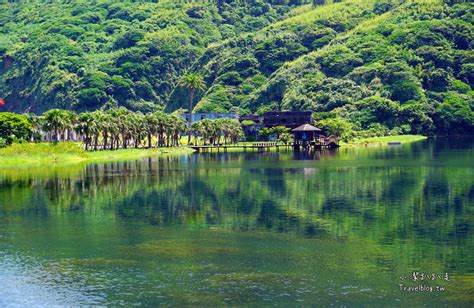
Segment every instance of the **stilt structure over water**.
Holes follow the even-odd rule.
[[[301,150],[299,149],[307,150],[313,148],[315,149],[320,148],[335,148],[339,147],[339,143],[337,137],[333,135],[327,137],[321,134],[322,130],[309,124],[304,124],[299,126],[292,130],[294,137],[294,143],[293,145],[295,150]]]
[[[273,148],[277,150],[277,151],[281,148],[289,148],[292,144],[283,144],[275,142],[260,142],[260,143],[229,145],[209,145],[189,146],[197,152],[212,152],[213,150],[227,152],[228,149],[243,149],[244,151],[249,150],[255,150],[260,152],[267,151],[271,150]]]

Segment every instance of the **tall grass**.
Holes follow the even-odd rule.
[[[402,144],[408,143],[415,142],[427,139],[427,137],[419,135],[394,135],[396,136],[391,136],[375,137],[356,139],[348,143],[341,143],[341,145],[346,146],[386,146],[390,142],[399,142]]]
[[[270,25],[268,28],[277,28],[283,25],[290,24],[300,25],[314,23],[321,20],[336,19],[345,19],[356,14],[358,14],[365,10],[373,7],[375,1],[359,0],[348,0],[346,1],[318,6],[311,10],[303,13],[283,20]]]
[[[0,157],[5,156],[48,156],[60,154],[72,154],[86,157],[85,156],[87,155],[80,145],[76,143],[70,142],[60,142],[58,143],[15,143],[7,147],[0,149]]]
[[[110,150],[90,152],[84,151],[82,147],[79,143],[67,142],[62,142],[58,143],[31,143],[13,144],[5,148],[0,148],[0,168],[12,167],[16,168],[33,164],[67,163],[89,161],[103,161],[135,159],[145,157],[169,155],[178,155],[191,153],[193,150],[189,148],[179,147],[168,148],[138,149],[133,148],[108,151]]]
[[[303,65],[309,59],[319,56],[323,56],[336,46],[343,43],[349,38],[357,34],[362,34],[367,33],[391,18],[401,11],[408,9],[412,4],[421,4],[418,8],[424,11],[433,11],[439,9],[444,3],[440,0],[411,0],[403,3],[399,1],[400,5],[391,11],[381,14],[360,22],[356,27],[348,31],[339,34],[328,44],[317,50],[310,52],[299,57],[292,61],[287,62],[281,69],[288,69],[292,67],[298,67]],[[357,0],[351,0],[343,2],[321,6],[309,12],[285,20],[279,23],[302,21],[306,20],[317,21],[318,18],[323,19],[339,16],[349,16],[347,12],[337,12],[341,5],[342,4],[349,4],[349,8],[353,5],[355,10],[359,5],[359,9],[362,9],[366,5],[373,5],[375,1]]]

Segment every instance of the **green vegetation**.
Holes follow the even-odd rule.
[[[301,1],[280,1],[255,0],[249,5],[237,0],[216,1],[202,3],[183,1],[147,1],[121,2],[106,0],[94,2],[80,0],[74,1],[31,2],[27,1],[0,1],[0,98],[7,100],[7,106],[15,111],[41,113],[52,108],[72,109],[76,111],[95,110],[105,106],[114,107],[123,106],[131,110],[154,111],[165,105],[171,92],[175,90],[184,74],[205,52],[208,45],[237,37],[242,34],[256,31],[283,17]],[[187,91],[183,91],[179,97],[186,103]]]
[[[189,89],[189,94],[188,117],[188,127],[191,127],[192,123],[192,114],[194,97],[197,91],[204,91],[206,87],[202,76],[194,73],[188,73],[182,77],[182,85]],[[188,145],[191,140],[191,130],[189,130],[188,135]]]
[[[203,73],[210,87],[197,105],[196,110],[218,110],[239,107],[242,114],[254,112],[260,113],[270,110],[309,110],[316,113],[316,119],[336,118],[344,120],[327,126],[350,131],[346,139],[375,135],[406,134],[463,134],[472,132],[474,128],[474,100],[472,68],[473,64],[472,52],[474,37],[472,6],[464,2],[446,3],[439,1],[367,1],[349,0],[344,2],[317,7],[273,24],[253,34],[210,47],[192,69]],[[205,108],[201,109],[201,102],[206,102]],[[174,104],[172,95],[170,104]]]
[[[196,145],[200,143],[199,140],[202,140],[202,144],[220,144],[223,136],[223,144],[236,143],[244,137],[242,128],[237,120],[224,118],[213,120],[205,119],[192,123],[189,135],[194,135],[194,144]],[[190,144],[190,140],[188,137],[188,144]]]
[[[0,131],[5,140],[5,145],[10,144],[14,141],[24,142],[29,141],[33,142],[50,141],[57,143],[61,141],[79,141],[85,151],[90,150],[115,150],[131,148],[137,148],[178,147],[183,145],[182,134],[188,132],[195,137],[194,144],[219,144],[236,143],[244,137],[242,128],[237,119],[221,118],[214,120],[205,119],[192,123],[191,127],[187,126],[185,120],[177,113],[168,114],[162,111],[150,112],[146,114],[130,111],[123,107],[109,109],[105,111],[99,110],[92,112],[85,112],[78,114],[71,111],[56,109],[51,109],[39,116],[33,114],[21,115],[10,113],[0,113]],[[41,153],[48,154],[42,148],[38,148]],[[192,144],[189,136],[187,145]],[[52,152],[56,152],[62,148],[58,147]]]
[[[369,301],[378,306],[391,306],[399,299],[402,306],[436,306],[463,307],[472,304],[472,267],[468,257],[473,249],[471,229],[474,176],[472,165],[472,143],[455,144],[434,141],[404,147],[364,149],[341,148],[336,155],[320,155],[317,161],[294,161],[293,154],[263,155],[226,155],[226,159],[216,154],[184,158],[171,156],[167,158],[93,164],[75,164],[71,166],[0,171],[0,227],[2,254],[24,266],[43,264],[38,281],[58,287],[68,286],[68,290],[99,289],[103,293],[99,302],[93,293],[91,302],[82,302],[83,296],[75,304],[111,306],[116,304],[158,306],[165,304],[176,306],[264,306],[268,304],[264,295],[272,299],[274,305],[292,307],[297,300],[304,300],[303,305],[325,306],[335,300],[347,306],[360,306]],[[398,285],[400,275],[412,273],[415,267],[442,274],[448,271],[452,281],[437,280],[429,283],[447,286],[447,292],[439,296],[428,293],[413,292],[401,297]],[[349,285],[358,286],[347,292],[328,293],[328,281],[334,290],[342,290]],[[81,283],[70,284],[72,278],[80,277]],[[159,298],[155,288],[162,285]],[[20,292],[20,301],[28,299]]]
[[[355,139],[350,142],[346,143],[343,142],[342,145],[347,146],[387,146],[389,142],[399,142],[403,144],[420,141],[428,138],[424,136],[414,135],[397,135],[393,136],[374,137]]]
[[[259,136],[261,140],[275,139],[285,144],[289,143],[293,141],[293,136],[290,129],[284,126],[277,126],[269,128],[266,127],[261,129],[258,133]]]
[[[185,108],[189,111],[214,112],[261,113],[272,110],[309,110],[329,129],[339,131],[345,140],[383,135],[406,134],[440,135],[453,134],[468,134],[474,132],[474,111],[473,7],[468,1],[412,0],[282,1],[255,0],[250,4],[235,0],[206,3],[176,3],[171,1],[118,3],[110,0],[105,0],[92,4],[82,1],[58,3],[0,3],[0,95],[7,103],[3,108],[11,111],[41,113],[49,109],[60,108],[78,112],[124,108],[147,113],[165,109],[170,112]]]
[[[164,148],[142,149],[122,149],[114,151],[109,150],[92,152],[85,151],[80,144],[72,142],[60,142],[58,143],[14,143],[8,147],[0,149],[1,168],[15,167],[15,168],[27,165],[53,163],[61,164],[74,162],[91,161],[110,161],[132,159],[143,157],[184,154],[188,154],[194,152],[189,148],[180,147]]]
[[[31,125],[25,117],[12,113],[6,113],[0,113],[0,148],[4,146],[12,143],[13,141],[25,139],[31,134]]]

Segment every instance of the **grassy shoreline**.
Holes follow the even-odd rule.
[[[46,163],[55,163],[53,164],[76,162],[90,162],[115,161],[147,157],[173,155],[180,155],[193,153],[193,150],[187,147],[156,148],[150,149],[141,148],[139,149],[128,149],[96,151],[84,151],[79,144],[70,142],[64,142],[62,143],[38,143],[14,144],[6,148],[0,149],[0,168],[7,167],[15,167],[21,165],[26,165]]]
[[[388,142],[400,142],[401,144],[405,144],[419,141],[427,139],[429,137],[418,135],[397,135],[393,136],[373,137],[368,138],[356,139],[352,141],[347,143],[341,141],[341,147],[373,147],[388,146]]]
[[[195,152],[190,148],[185,146],[181,147],[159,148],[147,149],[143,148],[137,149],[133,148],[129,149],[97,151],[84,151],[78,143],[66,142],[61,143],[37,143],[15,144],[5,148],[0,149],[0,168],[15,167],[29,165],[51,163],[58,164],[62,163],[81,162],[92,162],[115,161],[141,158],[146,157],[189,154]],[[414,142],[426,139],[428,137],[416,135],[400,135],[398,136],[375,137],[355,140],[349,143],[341,143],[341,147],[372,147],[387,146],[389,142],[400,142],[403,144]]]

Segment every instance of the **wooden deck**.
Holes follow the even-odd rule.
[[[303,147],[303,145],[298,143],[288,144],[283,144],[268,142],[260,143],[244,144],[222,145],[224,144],[216,145],[203,145],[189,146],[197,152],[213,152],[213,150],[220,152],[220,151],[227,152],[228,149],[241,149],[245,151],[247,150],[255,150],[261,152],[272,149],[280,150],[278,149],[283,148],[292,148],[295,150],[303,149],[302,150],[313,148],[311,149],[332,148],[338,148],[339,146],[337,142],[331,141],[322,141],[324,142],[312,143],[308,143],[306,147]]]
[[[205,145],[189,146],[197,152],[212,152],[213,149],[218,151],[223,150],[225,153],[229,149],[243,149],[244,151],[248,149],[262,151],[269,150],[273,148],[278,149],[282,147],[289,147],[292,145],[288,144],[289,145],[275,143],[271,143],[265,142],[267,143],[258,143],[238,145],[239,144],[229,145]]]

